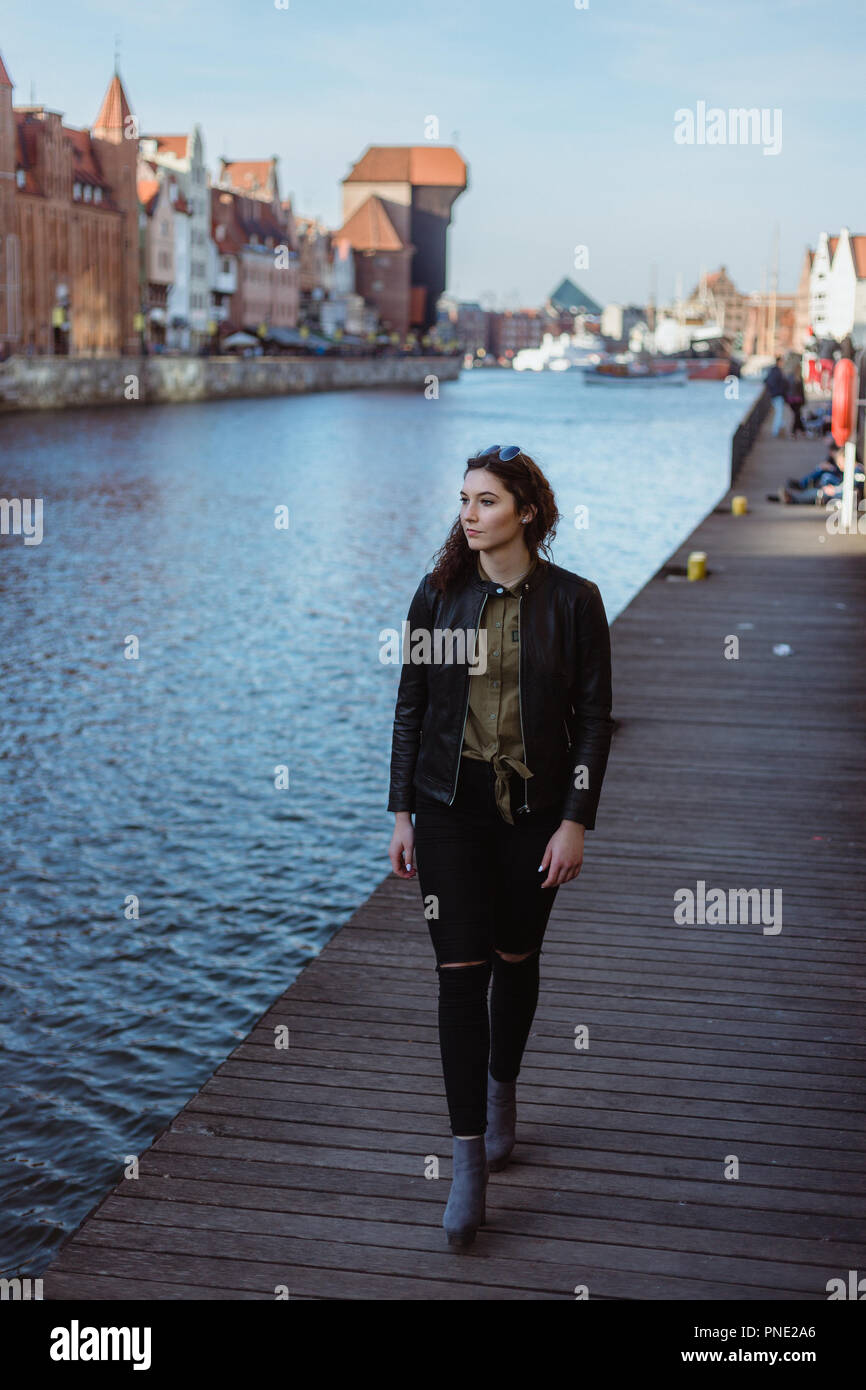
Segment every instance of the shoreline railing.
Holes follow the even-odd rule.
[[[760,429],[770,409],[770,395],[765,387],[755,399],[734,433],[732,440],[731,453],[730,485],[733,485],[756,439]]]

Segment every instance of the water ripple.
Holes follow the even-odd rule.
[[[306,397],[6,417],[0,480],[2,495],[44,498],[44,540],[38,547],[0,536],[0,775],[4,958],[1,982],[5,1144],[2,1165],[3,1274],[38,1274],[69,1231],[216,1068],[266,1009],[389,870],[388,759],[398,668],[379,663],[379,631],[401,625],[412,593],[455,516],[465,457],[494,437],[516,436],[549,473],[563,517],[554,549],[557,562],[598,580],[611,619],[726,489],[729,439],[746,402],[729,403],[715,383],[638,396],[587,390],[577,376],[473,372],[431,402],[415,391],[359,391]],[[590,527],[578,532],[571,523],[576,503],[590,505]],[[275,530],[274,508],[289,506],[289,530]],[[280,765],[290,772],[286,791],[274,785]],[[124,657],[132,637],[138,641],[138,659]]]

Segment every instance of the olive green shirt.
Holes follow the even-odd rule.
[[[520,646],[519,613],[520,586],[537,566],[537,556],[526,571],[500,594],[488,595],[480,620],[479,631],[486,630],[486,671],[470,675],[470,695],[461,756],[489,761],[496,772],[495,799],[499,812],[508,823],[515,824],[510,808],[509,775],[511,769],[525,780],[534,775],[523,761],[524,751],[520,719],[518,683]],[[487,581],[491,580],[477,555],[479,577]]]

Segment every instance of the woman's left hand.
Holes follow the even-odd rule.
[[[580,823],[564,820],[548,843],[539,870],[548,869],[548,875],[541,887],[559,886],[577,877],[581,869],[583,860],[585,827]]]

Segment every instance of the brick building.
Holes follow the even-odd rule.
[[[13,85],[0,58],[0,350],[6,353],[105,355],[137,351],[135,316],[139,308],[138,204],[136,187],[137,129],[119,76],[116,70],[91,130],[65,127],[60,113],[39,105],[13,107]]]
[[[547,328],[543,310],[529,308],[491,313],[489,321],[490,341],[490,348],[496,358],[511,358],[523,348],[538,347]]]
[[[434,334],[434,340],[437,346],[454,344],[461,353],[483,358],[489,347],[489,322],[491,315],[476,301],[461,301],[450,295],[442,294],[437,305],[437,321]]]
[[[727,273],[726,266],[721,266],[718,270],[702,275],[700,282],[693,290],[684,308],[685,317],[707,318],[715,321],[724,337],[734,339],[745,330],[750,304],[749,296],[739,292]]]
[[[436,304],[446,285],[447,230],[454,201],[467,186],[466,164],[454,148],[437,146],[370,146],[343,181],[343,225],[335,236],[349,240],[355,259],[355,287],[366,303],[374,307],[384,330],[404,336],[412,328],[423,334],[436,323]]]
[[[300,274],[300,319],[309,327],[327,336],[338,334],[344,338],[367,338],[376,332],[378,317],[375,308],[367,305],[355,288],[355,265],[353,249],[347,239],[330,230],[316,218],[299,216],[295,221],[299,252]]]
[[[300,273],[298,246],[291,209],[280,201],[276,158],[259,161],[222,161],[218,183],[211,188],[211,229],[220,276],[233,279],[234,289],[217,300],[221,333],[237,330],[256,332],[261,324],[268,328],[293,328],[298,324]]]
[[[796,317],[797,311],[796,296],[759,292],[749,296],[744,327],[742,331],[742,352],[744,356],[757,356],[771,358],[796,349]]]

